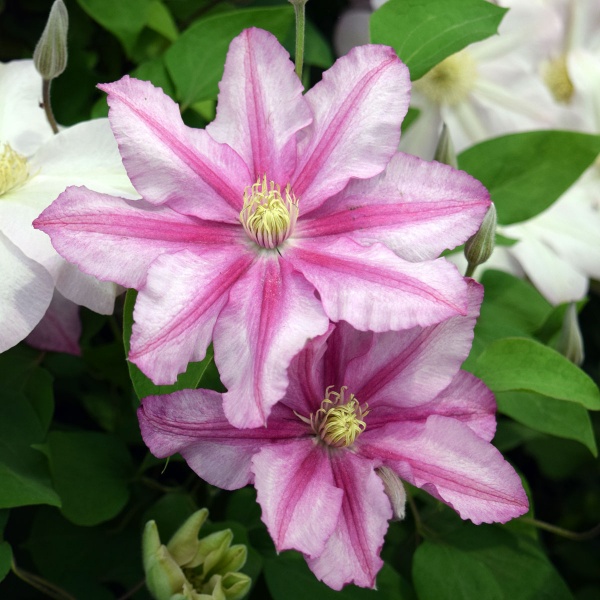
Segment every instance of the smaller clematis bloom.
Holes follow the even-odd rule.
[[[211,390],[184,390],[167,396],[146,397],[138,411],[142,435],[152,453],[161,458],[180,452],[194,471],[209,483],[230,490],[254,483],[263,518],[278,550],[294,549],[303,553],[314,574],[337,591],[349,583],[372,588],[382,563],[379,555],[390,518],[402,518],[404,497],[399,478],[423,489],[475,523],[505,522],[528,511],[527,498],[518,475],[490,443],[495,431],[495,401],[489,389],[471,374],[459,369],[472,344],[473,329],[482,299],[482,287],[470,279],[468,315],[453,317],[439,324],[396,332],[360,332],[343,322],[331,325],[326,333],[313,339],[293,360],[289,368],[290,384],[283,400],[275,406],[265,428],[237,430],[226,419],[221,395]]]
[[[310,339],[327,331],[329,321],[345,320],[360,330],[385,331],[433,324],[466,311],[466,284],[452,265],[438,257],[442,250],[460,244],[477,230],[490,201],[486,189],[466,173],[397,152],[401,121],[408,108],[410,85],[408,71],[390,47],[372,45],[356,48],[336,62],[305,95],[288,55],[272,34],[258,29],[247,29],[231,42],[221,83],[216,119],[204,130],[190,129],[182,122],[179,107],[157,87],[128,77],[100,88],[108,92],[109,118],[127,171],[143,201],[131,202],[71,186],[36,220],[36,226],[50,235],[56,250],[86,273],[138,290],[129,357],[155,384],[173,383],[190,361],[201,361],[212,338],[221,379],[228,390],[224,405],[227,416],[236,427],[264,426],[273,405],[283,397],[288,384],[286,372],[291,360]]]

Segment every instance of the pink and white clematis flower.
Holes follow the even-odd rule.
[[[108,314],[112,312],[117,288],[113,283],[103,283],[83,273],[60,257],[46,236],[32,227],[32,222],[51,201],[70,184],[84,184],[99,191],[137,197],[123,168],[117,148],[106,119],[84,122],[53,135],[40,104],[42,93],[42,80],[30,59],[0,64],[0,276],[2,280],[0,291],[0,352],[7,350],[34,332],[28,340],[31,344],[42,349],[79,353],[78,338],[80,328],[76,305],[83,305],[97,312]]]
[[[128,202],[80,188],[70,188],[36,220],[36,226],[49,234],[56,249],[85,272],[138,290],[129,358],[157,384],[173,383],[189,362],[201,360],[212,337],[216,363],[226,388],[224,411],[236,427],[264,426],[272,406],[283,396],[288,385],[286,368],[308,339],[325,333],[331,321],[345,320],[360,330],[386,331],[436,323],[466,310],[466,285],[452,264],[436,258],[444,248],[457,246],[476,230],[489,203],[486,189],[467,174],[396,152],[402,119],[408,108],[410,86],[408,72],[390,47],[362,46],[339,60],[305,96],[288,55],[271,33],[249,28],[232,41],[221,82],[217,118],[203,131],[184,126],[178,105],[151,84],[126,77],[101,89],[108,92],[111,124],[129,175],[143,201]]]
[[[390,517],[404,511],[397,498],[403,495],[397,479],[394,502],[386,495],[384,484],[399,477],[438,498],[475,523],[505,522],[526,512],[529,506],[519,476],[490,443],[495,431],[495,399],[485,384],[459,367],[468,354],[482,298],[482,287],[470,280],[468,316],[455,316],[437,325],[385,333],[359,332],[343,322],[332,324],[326,334],[314,338],[294,359],[289,367],[290,384],[283,400],[275,406],[265,428],[238,430],[227,422],[220,393],[208,390],[188,390],[144,399],[138,413],[143,438],[154,455],[164,458],[180,451],[192,469],[209,483],[230,490],[254,483],[265,522],[278,550],[293,549],[303,552],[314,574],[335,590],[351,582],[364,587],[373,587],[382,562],[379,556]]]

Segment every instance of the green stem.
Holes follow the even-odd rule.
[[[45,111],[47,119],[51,127],[54,134],[56,134],[59,132],[57,123],[54,117],[51,105],[50,96],[51,80],[44,79],[42,84],[43,100],[43,107]]]
[[[472,276],[477,265],[472,265],[474,264],[469,263],[465,272],[465,277],[472,277]]]
[[[594,538],[600,535],[600,524],[587,531],[578,533],[532,518],[526,517],[522,517],[519,521],[530,524],[538,528],[568,539],[575,541],[586,541]]]
[[[118,598],[118,600],[127,600],[132,597],[132,596],[143,588],[147,580],[143,579],[136,584],[136,585],[123,595]]]
[[[297,75],[301,82],[302,80],[305,33],[305,5],[307,0],[290,0],[294,6],[295,13],[296,27],[295,65]]]
[[[50,582],[36,575],[22,569],[17,566],[13,558],[11,562],[11,569],[14,574],[27,584],[38,590],[47,596],[56,600],[76,600],[76,598],[61,588]]]

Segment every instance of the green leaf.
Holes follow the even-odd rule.
[[[0,582],[4,579],[11,569],[12,551],[11,546],[6,542],[0,542]]]
[[[127,52],[131,52],[138,36],[146,24],[147,14],[151,0],[100,0],[78,0],[79,4],[88,15],[113,34],[120,40]]]
[[[127,360],[127,362],[132,383],[139,400],[151,395],[162,395],[183,389],[195,389],[204,377],[211,380],[210,388],[215,390],[214,379],[215,370],[212,345],[207,350],[205,358],[199,362],[189,363],[187,370],[178,376],[176,383],[171,385],[156,385],[134,364]],[[137,294],[136,290],[129,290],[126,295],[124,307],[123,330],[125,353],[129,354],[131,332],[133,323],[133,311]]]
[[[560,437],[581,442],[597,457],[597,449],[593,429],[588,411],[581,405],[529,392],[496,392],[496,399],[499,411],[534,430]]]
[[[483,0],[390,0],[375,12],[371,17],[370,28],[372,42],[392,46],[400,58],[409,67],[412,81],[419,79],[445,58],[461,50],[471,43],[482,40],[496,33],[506,10]]]
[[[259,27],[272,32],[281,40],[285,38],[293,23],[293,9],[290,5],[282,7],[246,9],[225,13],[220,13],[196,22],[186,30],[165,54],[165,61],[170,74],[175,84],[178,99],[185,108],[198,101],[214,99],[218,92],[218,83],[222,77],[225,58],[230,42],[244,29],[250,27]]]
[[[46,430],[52,411],[52,390],[47,387],[51,378],[31,360],[37,353],[31,353],[28,349],[14,348],[0,355],[0,450],[0,509],[27,505],[44,504],[60,505],[60,498],[52,487],[47,461],[43,454],[31,447],[43,443],[45,438]],[[41,386],[34,393],[29,382],[30,378]]]
[[[547,208],[565,192],[593,162],[600,151],[600,136],[566,131],[535,131],[508,135],[485,141],[470,148],[458,155],[459,167],[481,181],[488,189],[497,209],[499,223],[506,225],[530,219]]]
[[[419,600],[472,600],[481,598],[487,600],[532,600],[572,600],[572,596],[562,579],[534,539],[529,536],[518,536],[500,527],[487,525],[475,526],[465,522],[458,530],[438,541],[425,541],[416,551],[413,564],[413,578]]]
[[[529,391],[561,400],[577,403],[589,409],[600,410],[600,391],[591,378],[575,365],[556,351],[533,340],[522,338],[508,338],[494,342],[485,349],[475,363],[474,374],[482,379],[494,392],[511,391]]]
[[[178,38],[179,34],[176,24],[168,8],[159,0],[153,0],[147,10],[147,26],[154,31],[162,35],[170,41],[173,42]]]
[[[352,585],[347,585],[341,593],[335,591],[316,579],[309,569],[303,557],[295,552],[286,552],[279,555],[274,559],[265,560],[264,570],[268,588],[274,600],[305,600],[310,597],[320,600],[337,600],[341,598],[351,600],[401,600],[407,597],[401,590],[409,586],[396,571],[388,565],[384,565],[377,577],[377,590],[359,588]]]
[[[161,88],[169,96],[174,97],[174,87],[163,60],[161,56],[142,63],[134,70],[131,72],[131,76],[143,80],[149,81],[154,85]]]
[[[132,461],[126,446],[119,438],[110,434],[91,432],[70,432],[52,431],[48,437],[48,443],[51,469],[55,487],[62,500],[62,514],[76,525],[95,525],[111,518],[118,514],[128,501],[129,495],[128,487],[133,473]]]

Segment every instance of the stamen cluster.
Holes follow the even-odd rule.
[[[259,245],[265,248],[273,249],[283,243],[292,233],[298,216],[298,201],[291,191],[289,183],[284,190],[285,199],[282,195],[280,186],[271,181],[268,185],[266,175],[259,177],[256,183],[247,187],[244,193],[244,204],[240,216],[240,220],[249,237]]]
[[[14,150],[9,144],[5,143],[0,154],[0,196],[9,191],[21,185],[27,180],[28,174],[28,170],[26,158]]]

